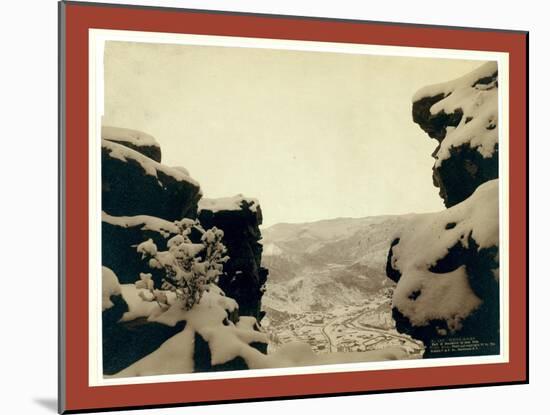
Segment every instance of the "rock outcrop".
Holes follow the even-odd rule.
[[[224,273],[220,278],[218,285],[229,296],[235,299],[239,304],[240,315],[253,316],[260,320],[263,316],[261,310],[261,298],[263,294],[263,287],[267,279],[268,272],[266,268],[261,267],[262,246],[259,242],[261,235],[259,227],[262,222],[262,215],[261,208],[256,200],[238,195],[234,197],[215,199],[203,199],[199,202],[198,217],[203,227],[208,230],[214,226],[224,231],[224,243],[227,249],[230,259],[224,266]]]
[[[167,241],[179,232],[174,221],[184,218],[197,218],[199,200],[202,196],[199,184],[190,177],[186,169],[161,165],[161,149],[152,136],[138,131],[108,127],[103,127],[102,135],[102,260],[104,273],[102,286],[103,292],[103,368],[106,375],[121,373],[127,368],[155,353],[163,345],[186,330],[187,319],[182,319],[175,322],[156,321],[155,316],[163,311],[157,302],[146,302],[134,284],[140,277],[140,273],[151,273],[156,287],[161,287],[163,269],[153,268],[136,250],[137,245],[150,239],[161,251],[167,250]],[[261,211],[256,201],[248,205],[243,200],[220,199],[237,203],[236,207],[225,204],[222,210],[213,209],[212,201],[204,201],[201,206],[209,206],[201,212],[202,226],[207,229],[217,226],[225,232],[223,242],[227,247],[230,258],[226,265],[220,284],[238,303],[216,290],[215,298],[220,297],[228,314],[221,326],[232,325],[236,335],[250,337],[249,347],[246,342],[240,346],[265,354],[267,349],[264,334],[259,332],[259,326],[239,323],[239,314],[254,320],[260,316],[262,289],[268,271],[260,266],[262,246],[257,242],[261,239],[259,227],[262,220]],[[190,369],[197,371],[210,371],[246,369],[243,358],[238,356],[223,363],[213,363],[207,332],[196,335],[191,352],[195,357]],[[210,309],[206,307],[202,312],[206,320],[219,318],[213,315],[207,318]],[[186,367],[171,368],[182,373],[190,370]],[[162,364],[154,369],[162,373]]]
[[[111,375],[116,373],[157,349],[166,340],[185,328],[185,322],[181,322],[172,327],[154,322],[150,322],[143,318],[139,318],[128,321],[122,321],[125,314],[131,310],[124,296],[116,274],[110,269],[104,266],[102,276],[103,309],[102,314],[102,334],[103,368],[104,374]]]
[[[161,149],[159,144],[153,137],[148,134],[138,131],[124,128],[103,126],[101,132],[102,139],[118,143],[137,151],[142,154],[159,163],[161,162]]]
[[[165,166],[124,145],[102,139],[102,210],[113,216],[124,216],[147,215],[165,219],[171,221],[194,215],[197,203],[201,196],[199,184],[182,170]]]
[[[232,299],[228,297],[215,285],[210,285],[203,295],[201,301],[190,310],[185,310],[179,300],[171,298],[171,307],[166,310],[160,310],[153,305],[144,309],[143,305],[131,299],[139,297],[141,290],[130,286],[123,294],[129,301],[129,313],[143,314],[144,318],[120,322],[116,338],[126,340],[136,349],[122,354],[113,353],[126,359],[125,364],[132,357],[133,361],[118,370],[115,376],[119,377],[197,372],[205,372],[248,369],[253,362],[266,359],[267,343],[267,335],[262,332],[253,317],[240,317],[238,313],[238,304]],[[154,342],[158,343],[155,348],[138,359],[133,358]],[[150,333],[153,339],[145,339],[137,344],[132,344],[132,340]],[[129,348],[123,343],[118,345],[125,351]],[[118,361],[111,359],[113,368]]]
[[[397,330],[423,342],[427,348],[423,357],[433,357],[499,354],[499,272],[498,249],[499,243],[498,204],[498,179],[482,184],[467,201],[438,213],[418,215],[409,219],[409,224],[392,243],[389,251],[386,272],[388,277],[397,283],[393,296],[392,311]]]
[[[146,215],[132,216],[111,216],[103,211],[102,218],[102,264],[112,269],[117,275],[121,284],[133,284],[141,272],[155,273],[155,269],[150,269],[147,264],[136,251],[136,246],[142,242],[151,239],[162,250],[166,250],[166,241],[177,233],[177,229],[173,222]],[[157,283],[161,279],[156,277]]]
[[[466,76],[448,83],[427,87],[419,91],[413,99],[413,119],[431,137],[440,142],[434,153],[433,181],[448,209],[438,213],[411,216],[409,225],[397,232],[388,252],[386,271],[388,277],[397,283],[393,296],[392,310],[397,330],[422,341],[426,347],[424,358],[437,357],[498,354],[500,349],[499,312],[499,255],[498,116],[498,88],[496,63],[489,62]]]
[[[438,140],[438,146],[432,155],[436,160],[433,169],[433,181],[444,201],[446,207],[450,207],[464,200],[471,195],[480,184],[498,177],[498,74],[496,62],[489,62],[466,76],[450,82],[423,88],[415,95],[412,110],[413,120],[432,138]]]

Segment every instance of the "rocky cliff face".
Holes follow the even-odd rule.
[[[168,239],[176,234],[177,230],[173,222],[147,215],[129,216],[112,216],[103,211],[102,216],[102,264],[115,272],[121,284],[133,284],[141,272],[154,272],[157,270],[150,270],[147,264],[136,251],[136,245],[151,238],[160,250],[166,250],[166,244]],[[157,286],[160,286],[160,275],[156,278]]]
[[[386,275],[397,283],[393,298],[393,315],[398,330],[424,342],[426,349],[424,357],[436,357],[499,354],[499,283],[498,134],[498,88],[496,63],[489,62],[466,76],[448,83],[426,87],[418,92],[413,99],[413,119],[431,137],[440,142],[434,153],[433,181],[449,210],[433,214],[415,215],[409,219],[409,225],[397,233],[389,250],[386,268]]]
[[[124,145],[107,140],[102,140],[102,210],[111,215],[122,216],[149,215],[171,221],[193,216],[196,210],[196,206],[201,196],[199,184],[183,171],[163,165],[138,152]]]
[[[262,246],[259,242],[261,235],[259,227],[262,222],[262,212],[257,200],[238,195],[234,197],[217,199],[203,199],[199,202],[198,217],[205,230],[214,227],[224,230],[224,243],[228,251],[229,260],[224,266],[224,274],[220,277],[219,286],[229,296],[235,299],[239,304],[239,311],[241,315],[253,316],[260,320],[263,316],[261,312],[261,299],[263,295],[263,289],[269,271],[261,266]]]
[[[438,140],[438,146],[433,154],[435,161],[433,169],[433,181],[448,208],[468,198],[480,184],[498,177],[498,93],[497,66],[495,62],[489,62],[470,74],[448,83],[426,87],[419,91],[413,99],[412,115],[414,121],[432,138]]]
[[[153,137],[139,131],[108,127],[103,127],[102,132],[102,260],[104,267],[104,278],[103,341],[104,373],[110,375],[120,372],[157,350],[159,346],[185,329],[186,320],[171,324],[150,320],[152,309],[137,296],[134,284],[141,273],[151,273],[159,288],[163,270],[152,269],[136,250],[136,246],[150,238],[160,250],[166,250],[167,241],[178,232],[173,221],[183,218],[197,218],[202,193],[199,184],[182,168],[173,168],[161,164],[161,149]],[[245,198],[221,200],[201,202],[200,220],[206,230],[215,226],[225,231],[224,240],[230,259],[225,265],[225,271],[218,284],[238,303],[229,317],[236,325],[241,314],[260,318],[262,288],[267,276],[267,270],[260,267],[262,248],[258,242],[261,238],[259,227],[262,220],[261,210],[257,202]],[[245,368],[240,360],[221,365],[212,364],[207,358],[211,355],[208,340],[196,334],[194,370],[223,370]],[[265,354],[265,344],[255,340],[250,342],[250,347]]]

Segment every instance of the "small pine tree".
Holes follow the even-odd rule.
[[[153,295],[149,297],[141,296],[145,301],[156,301],[162,307],[167,307],[168,303],[165,291],[172,291],[183,303],[184,308],[188,310],[198,303],[209,284],[217,283],[219,275],[223,274],[223,264],[230,258],[225,255],[227,250],[222,241],[223,231],[214,227],[208,230],[203,229],[198,220],[184,219],[174,222],[179,232],[167,241],[167,251],[159,251],[152,239],[143,242],[137,246],[137,252],[141,254],[143,259],[149,259],[149,267],[164,270],[161,287],[163,291],[155,289],[151,274],[140,274],[140,280],[136,282],[136,288],[146,288]],[[201,234],[200,243],[193,243],[189,236],[194,229]]]

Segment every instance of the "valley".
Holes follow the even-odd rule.
[[[373,351],[394,347],[404,348],[409,358],[422,358],[423,344],[397,332],[391,314],[391,295],[393,291],[393,282],[386,277],[384,270],[387,250],[394,230],[403,225],[406,217],[390,216],[358,219],[337,219],[304,224],[282,224],[266,229],[263,233],[264,254],[263,265],[271,269],[262,303],[266,314],[261,324],[270,336],[270,350],[274,351],[281,345],[297,341],[309,344],[316,353]]]
[[[271,339],[270,350],[276,350],[280,345],[296,341],[308,343],[316,353],[367,351],[378,350],[396,346],[404,348],[411,358],[421,358],[423,351],[422,344],[404,335],[399,334],[393,326],[390,309],[390,300],[383,296],[366,298],[366,304],[345,306],[329,311],[311,311],[300,314],[294,314],[286,315],[280,319],[269,318],[266,327]],[[274,313],[268,313],[271,317]]]

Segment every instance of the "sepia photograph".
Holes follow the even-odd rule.
[[[106,40],[102,57],[103,101],[100,111],[101,159],[101,309],[96,309],[100,325],[102,374],[105,379],[248,370],[499,355],[502,351],[501,323],[499,171],[499,68],[496,60],[309,50]]]

